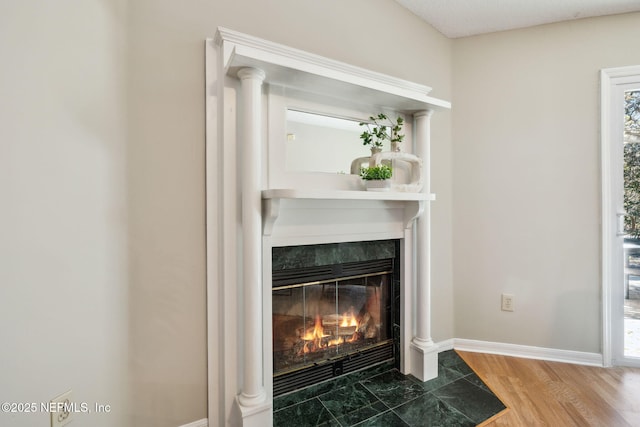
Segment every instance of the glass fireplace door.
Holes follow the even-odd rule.
[[[273,344],[274,376],[338,359],[391,341],[391,319],[390,276],[389,271],[352,277],[347,277],[323,281],[294,284],[273,288],[272,298],[273,320]]]

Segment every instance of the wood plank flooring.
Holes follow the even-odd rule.
[[[465,361],[505,404],[508,409],[501,415],[482,424],[487,427],[542,426],[604,426],[609,427],[640,426],[640,368],[602,368],[478,353],[457,351]]]

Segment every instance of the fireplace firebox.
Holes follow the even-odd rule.
[[[395,361],[394,326],[396,308],[394,302],[397,291],[394,286],[398,276],[395,270],[396,261],[395,257],[278,270],[273,272],[272,308],[273,352],[273,392],[276,396],[379,363]]]

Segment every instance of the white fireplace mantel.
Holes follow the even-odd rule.
[[[271,189],[262,191],[263,203],[263,234],[270,237],[273,233],[274,225],[283,210],[281,200],[311,201],[318,200],[328,205],[334,203],[333,209],[346,209],[344,202],[355,201],[369,202],[373,208],[379,208],[394,203],[403,202],[403,228],[410,228],[412,224],[424,211],[425,202],[435,201],[435,194],[420,193],[390,192],[344,191],[319,190],[315,189],[306,190],[292,189]]]
[[[207,253],[216,255],[208,258],[209,390],[210,425],[272,426],[271,283],[271,249],[276,246],[400,238],[402,255],[401,278],[401,370],[425,381],[437,376],[437,348],[431,339],[430,298],[430,205],[436,198],[430,191],[429,167],[430,157],[430,120],[433,112],[449,109],[450,103],[429,96],[430,88],[219,27],[215,40],[206,42],[207,139]],[[319,180],[293,180],[290,187],[277,186],[272,178],[275,139],[283,136],[269,128],[276,104],[266,101],[271,86],[282,87],[307,94],[316,101],[331,99],[330,103],[372,114],[381,110],[398,112],[409,119],[415,153],[424,163],[423,189],[419,193],[354,191],[355,176],[338,177],[319,186],[306,185]],[[340,180],[352,183],[345,186],[330,186]],[[219,416],[211,409],[220,408]]]
[[[262,192],[263,199],[271,200],[272,199],[314,199],[337,200],[374,200],[397,201],[413,201],[418,202],[435,200],[435,194],[399,192],[390,191],[386,192],[352,191],[343,191],[337,190],[333,191],[313,189],[304,190],[294,189],[269,189]]]

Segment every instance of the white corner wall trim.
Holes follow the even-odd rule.
[[[602,367],[603,365],[603,358],[602,354],[546,348],[513,344],[490,342],[455,338],[453,348],[457,350],[509,356],[559,362]]]
[[[177,427],[208,427],[208,420],[205,418],[200,420],[192,422],[191,423],[179,426]]]

